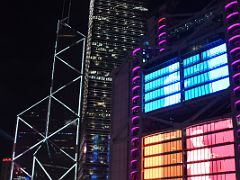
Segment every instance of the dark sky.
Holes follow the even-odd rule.
[[[16,119],[16,115],[39,100],[48,95],[49,91],[50,78],[53,58],[57,20],[61,17],[62,1],[58,0],[43,0],[39,1],[25,0],[17,1],[6,0],[0,9],[1,14],[0,37],[0,122],[0,160],[4,157],[11,155],[12,143],[12,139],[14,135]],[[71,24],[86,35],[87,29],[87,21],[89,0],[81,0],[81,3],[73,0],[72,7],[72,17]]]
[[[32,0],[7,0],[3,3],[1,3],[0,11],[1,15],[0,26],[0,102],[0,160],[4,157],[11,156],[12,143],[12,139],[14,135],[16,119],[16,115],[39,100],[48,95],[53,57],[57,19],[61,18],[61,12],[63,0],[40,0],[36,1]],[[71,17],[71,25],[85,34],[87,30],[87,24],[89,0],[72,0]],[[182,9],[186,8],[185,2],[188,2],[188,10],[191,10],[196,1],[185,0],[175,5]],[[165,0],[148,0],[151,1],[151,7],[155,7]]]

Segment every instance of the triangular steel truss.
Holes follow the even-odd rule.
[[[82,101],[82,94],[84,63],[85,39],[84,35],[70,27],[66,22],[68,22],[68,17],[58,22],[54,57],[51,81],[50,94],[24,111],[17,115],[17,120],[12,159],[11,180],[17,177],[16,170],[20,171],[24,176],[28,176],[32,180],[61,180],[68,179],[77,180],[78,160],[79,136]]]

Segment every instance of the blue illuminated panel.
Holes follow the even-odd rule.
[[[144,87],[144,110],[145,112],[149,112],[154,110],[172,105],[180,102],[181,98],[180,90],[181,92],[180,83],[180,69],[179,62],[173,64],[166,67],[160,69],[144,76],[144,82],[146,83]]]
[[[152,72],[143,76],[143,82],[144,86],[143,91],[143,110],[145,113],[149,112],[172,105],[210,94],[226,89],[230,86],[229,79],[228,61],[227,54],[226,43],[222,44],[202,52],[186,58],[181,61],[175,63]]]
[[[185,100],[189,100],[195,98],[209,94],[225,89],[229,87],[229,80],[228,62],[226,50],[226,43],[223,44],[205,51],[201,53],[201,57],[198,61],[194,61],[194,63],[189,63],[189,58],[183,60],[183,64],[185,64],[184,69],[184,88]]]

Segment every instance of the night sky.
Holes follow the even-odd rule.
[[[8,0],[1,4],[0,11],[1,18],[0,23],[0,84],[0,122],[0,160],[4,157],[11,157],[11,152],[16,120],[16,115],[39,100],[48,95],[49,92],[50,78],[53,59],[55,36],[57,21],[61,16],[61,12],[63,0],[43,0],[41,1],[25,0],[18,1]],[[87,24],[89,0],[72,0],[71,19],[70,25],[84,34],[87,34]],[[196,1],[191,0],[183,0],[178,3],[173,5],[175,8],[191,10]],[[150,7],[155,7],[165,0],[151,0]],[[207,2],[203,0],[199,3]],[[186,8],[186,1],[188,5]]]

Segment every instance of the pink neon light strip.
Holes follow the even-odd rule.
[[[233,1],[229,3],[225,6],[225,11],[227,9],[231,6],[238,3],[237,1]]]
[[[236,23],[231,25],[226,29],[229,31],[233,28],[238,26],[239,27],[240,27],[240,23]]]
[[[136,87],[135,85],[132,89],[132,91],[134,91],[139,88],[141,87],[138,85]]]
[[[136,66],[138,67],[134,67],[132,70],[132,72],[136,71],[136,70],[140,69],[140,66]]]
[[[233,49],[230,51],[230,54],[234,53],[236,51],[240,50],[240,47],[237,47]]]
[[[240,73],[235,74],[233,75],[233,79],[237,78],[236,77],[240,76]]]
[[[230,65],[234,66],[239,63],[240,65],[240,59],[237,60],[231,63],[233,64]]]
[[[162,25],[158,27],[158,29],[159,31],[165,27],[166,27],[166,25]]]
[[[158,37],[159,38],[164,35],[166,35],[166,32],[163,32],[159,34]]]
[[[138,79],[140,79],[140,76],[134,76],[136,77],[132,78],[132,82],[133,82]]]
[[[141,50],[141,48],[137,48],[132,51],[132,56],[135,56],[137,52]]]
[[[236,35],[234,36],[230,38],[229,37],[229,42],[230,42],[238,38],[240,38],[240,35]]]
[[[137,95],[133,97],[132,100],[133,101],[138,98],[141,98],[139,97],[141,96]]]
[[[234,16],[239,14],[239,12],[234,12],[230,14],[226,17],[227,20]]]
[[[158,24],[167,19],[165,18],[161,18],[158,20]]]
[[[158,45],[160,45],[167,42],[166,40],[163,40],[159,42]]]
[[[133,108],[132,106],[132,111],[134,111],[136,109],[140,108],[140,106],[134,106]]]

